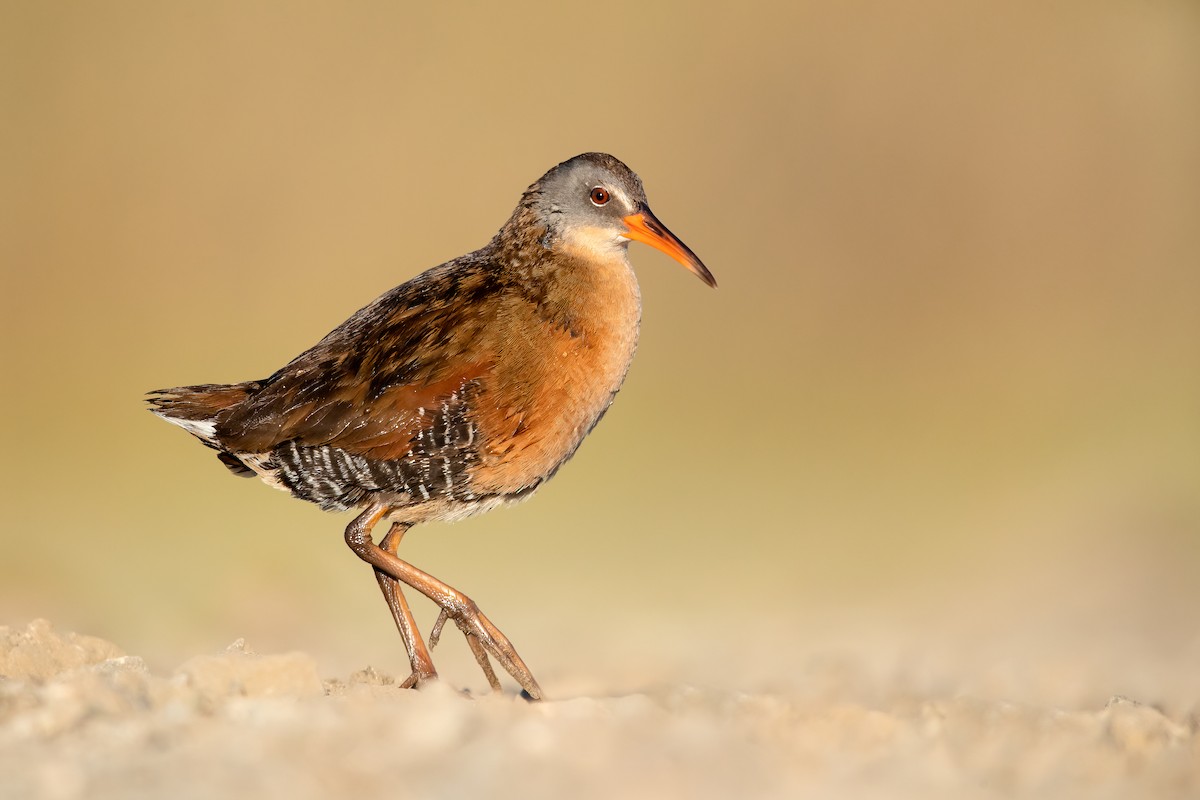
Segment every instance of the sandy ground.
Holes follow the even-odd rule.
[[[665,684],[614,696],[577,694],[532,704],[513,694],[473,695],[440,683],[419,691],[396,689],[394,677],[368,668],[343,678],[323,679],[313,658],[301,653],[255,654],[239,641],[224,652],[194,657],[169,674],[150,672],[142,659],[98,638],[58,631],[40,619],[23,628],[0,628],[0,795],[6,798],[393,797],[957,797],[1195,797],[1200,791],[1200,725],[1193,709],[1157,708],[1123,696],[1080,710],[988,699],[988,692],[916,687],[893,670],[889,678],[843,657],[810,658],[791,688],[748,692]]]
[[[447,797],[1200,798],[1200,580],[1200,90],[1200,2],[750,3],[557,4],[158,2],[0,3],[0,438],[0,725],[0,798]],[[387,288],[488,241],[530,183],[557,161],[594,148],[615,153],[643,176],[653,207],[720,279],[713,293],[659,252],[630,247],[646,304],[639,352],[615,406],[576,456],[532,502],[452,526],[420,526],[404,540],[404,558],[470,594],[515,643],[550,698],[539,705],[489,693],[460,636],[435,651],[445,684],[417,692],[395,689],[403,653],[371,572],[341,542],[347,522],[227,473],[209,451],[144,411],[142,393],[157,386],[263,378]],[[433,607],[411,597],[425,632]]]

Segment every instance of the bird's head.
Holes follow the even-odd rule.
[[[586,153],[556,165],[526,192],[525,204],[545,227],[549,244],[587,253],[596,258],[624,257],[629,241],[639,241],[650,245],[672,257],[710,286],[716,287],[716,279],[695,254],[654,216],[648,205],[641,181],[635,173],[613,156],[601,153]]]

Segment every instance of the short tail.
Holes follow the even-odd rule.
[[[258,382],[230,385],[210,384],[157,390],[148,393],[146,399],[152,413],[187,430],[207,445],[216,449],[223,449],[216,437],[216,418],[220,412],[240,403],[261,386]]]

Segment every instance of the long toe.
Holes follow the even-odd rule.
[[[447,616],[452,619],[467,638],[470,646],[494,689],[499,687],[486,658],[490,654],[501,666],[525,691],[532,699],[539,700],[543,697],[540,687],[531,672],[506,636],[479,610],[476,604],[468,599],[458,609],[446,609]]]

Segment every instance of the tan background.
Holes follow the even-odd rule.
[[[340,540],[346,521],[227,474],[208,450],[142,411],[140,393],[160,386],[264,377],[386,288],[487,241],[525,187],[556,162],[588,149],[611,151],[641,173],[657,214],[706,261],[722,285],[712,292],[660,253],[632,247],[646,301],[641,350],[616,406],[569,466],[532,503],[457,525],[418,528],[404,545],[406,557],[470,593],[513,639],[552,695],[580,686],[602,693],[657,680],[759,685],[791,679],[790,648],[857,648],[873,634],[877,661],[905,661],[918,682],[956,658],[1006,678],[999,695],[1039,692],[1057,705],[1095,705],[1116,691],[1177,705],[1197,696],[1181,684],[1200,651],[1194,621],[1200,560],[1200,7],[1188,1],[1094,3],[801,3],[719,10],[684,4],[610,3],[573,6],[203,3],[5,4],[0,16],[0,260],[2,267],[3,432],[0,624],[47,616],[61,628],[99,634],[166,667],[245,635],[258,650],[307,649],[329,675],[371,663],[399,672],[402,653],[373,579]],[[455,683],[482,684],[458,640],[437,651]]]

